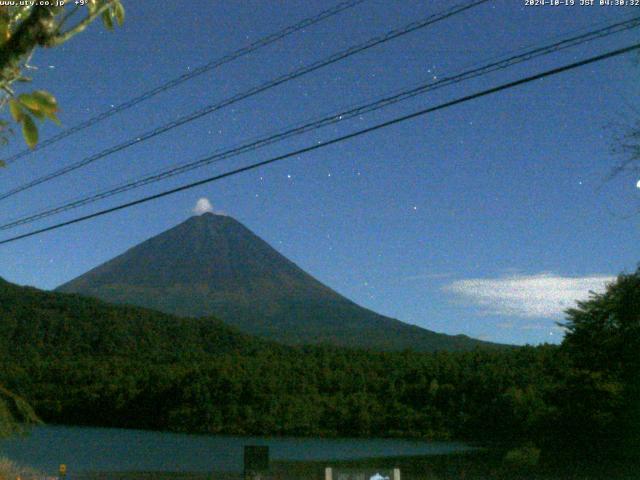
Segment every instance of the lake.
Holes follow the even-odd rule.
[[[51,426],[35,427],[29,435],[0,441],[0,454],[20,463],[48,473],[56,473],[59,465],[63,463],[68,465],[69,472],[91,471],[95,472],[154,471],[187,472],[240,472],[242,467],[243,446],[249,444],[270,446],[271,459],[282,461],[332,461],[380,457],[440,455],[464,451],[472,448],[462,443],[452,442],[433,442],[390,439],[336,439],[245,437],[209,435],[195,435],[120,429]]]

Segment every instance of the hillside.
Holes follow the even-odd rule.
[[[0,360],[57,357],[65,358],[92,357],[119,357],[160,360],[199,358],[206,355],[229,352],[240,352],[249,353],[263,343],[241,333],[213,318],[185,319],[138,307],[110,305],[98,300],[79,296],[42,291],[34,288],[17,286],[0,279]]]
[[[453,336],[437,333],[386,317],[359,306],[321,283],[282,255],[232,217],[208,214],[191,218],[175,227],[136,246],[115,258],[58,288],[59,292],[72,292],[94,297],[113,303],[137,305],[181,316],[199,317],[213,315],[247,333],[289,344],[325,343],[340,346],[388,350],[412,349],[417,351],[464,350],[487,344],[462,335]]]
[[[137,307],[117,306],[71,294],[45,292],[0,281],[0,384],[27,401],[42,420],[52,423],[245,435],[382,436],[495,439],[515,434],[523,414],[547,423],[549,418],[537,416],[546,401],[546,386],[556,381],[549,376],[563,364],[554,347],[510,349],[480,349],[470,352],[372,352],[331,347],[288,347],[246,336],[212,318],[184,319]],[[15,395],[6,404],[14,415]],[[526,390],[526,406],[517,401]]]

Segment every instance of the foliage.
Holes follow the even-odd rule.
[[[0,381],[27,398],[46,421],[74,424],[85,424],[217,433],[346,436],[401,436],[443,438],[507,439],[534,436],[548,417],[546,398],[556,370],[556,347],[428,353],[351,350],[327,346],[288,347],[252,338],[211,318],[183,319],[141,308],[111,305],[77,295],[43,292],[2,282],[0,288]]]
[[[180,318],[141,308],[121,306],[115,307],[100,301],[85,298],[75,295],[66,295],[44,292],[28,287],[18,287],[0,279],[0,360],[44,358],[73,358],[89,356],[95,358],[107,358],[121,356],[128,358],[171,362],[179,359],[183,361],[206,358],[208,354],[218,354],[225,351],[240,352],[250,354],[262,343],[234,330],[215,319],[198,319]]]
[[[530,467],[534,467],[539,463],[541,450],[533,445],[529,444],[522,447],[512,449],[507,452],[504,458],[504,463],[513,467],[519,468]]]
[[[27,426],[40,423],[40,421],[31,407],[25,400],[12,393],[0,386],[0,437],[9,435],[20,432]],[[0,472],[3,470],[0,466]]]
[[[592,294],[589,300],[578,303],[578,308],[567,310],[568,320],[563,324],[567,329],[564,346],[571,354],[577,367],[587,370],[605,373],[615,378],[629,382],[636,378],[640,361],[638,354],[640,350],[640,268],[634,274],[621,274],[615,283],[609,284],[604,294]]]
[[[53,1],[44,6],[34,2],[17,2],[13,5],[0,5],[0,109],[8,105],[14,121],[20,125],[26,142],[30,148],[34,148],[38,140],[38,130],[36,122],[48,119],[60,123],[57,117],[58,105],[53,95],[43,90],[39,90],[29,93],[16,94],[13,85],[17,82],[27,82],[31,79],[25,75],[25,70],[33,70],[28,61],[39,46],[49,48],[59,46],[87,28],[99,16],[108,29],[113,29],[114,21],[121,26],[124,20],[124,8],[120,0],[87,0],[80,2],[75,2],[75,6],[70,6],[71,2],[58,6]],[[8,134],[12,132],[9,122],[3,119],[0,123],[0,141],[5,144],[8,142]]]
[[[569,311],[568,336],[562,347],[548,345],[513,349],[481,349],[459,352],[379,352],[324,346],[285,346],[247,336],[212,318],[184,319],[136,307],[115,306],[81,296],[46,292],[0,282],[0,382],[27,399],[46,422],[243,435],[390,436],[449,439],[453,438],[531,446],[508,454],[507,463],[530,464],[538,458],[537,447],[555,454],[573,451],[591,458],[610,454],[620,443],[616,431],[633,420],[637,379],[627,362],[638,362],[615,337],[621,334],[633,350],[637,337],[634,327],[638,287],[637,274],[622,276],[605,292]],[[610,340],[601,338],[614,325]],[[596,337],[588,333],[593,328],[600,332]]]
[[[569,355],[576,370],[573,383],[566,391],[572,392],[571,398],[565,399],[573,404],[571,410],[581,418],[572,420],[602,440],[610,449],[624,450],[627,454],[640,457],[640,355],[640,268],[633,273],[620,275],[602,294],[592,294],[589,300],[578,303],[578,307],[567,311],[568,318],[565,325],[567,332],[563,347]],[[567,414],[564,418],[573,418]]]

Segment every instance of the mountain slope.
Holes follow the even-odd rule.
[[[484,343],[465,336],[450,336],[433,332],[380,315],[359,306],[322,284],[283,256],[237,221],[227,216],[204,214],[190,219],[175,227],[142,243],[110,261],[59,287],[59,292],[73,292],[102,299],[109,302],[142,306],[177,315],[196,317],[214,315],[248,333],[290,344],[327,343],[343,346],[388,350],[412,349],[422,351],[471,349]]]
[[[406,352],[387,353],[313,346],[289,347],[249,337],[211,318],[183,319],[138,307],[114,306],[95,299],[16,286],[0,280],[0,384],[15,395],[0,388],[0,434],[3,428],[3,418],[38,421],[28,403],[43,421],[60,424],[240,435],[263,435],[367,437],[397,436],[502,440],[514,431],[521,432],[521,419],[547,411],[547,390],[566,361],[554,353],[555,347],[483,350],[445,354]],[[500,401],[526,389],[528,401],[523,414],[522,402]],[[541,424],[554,423],[542,416]]]
[[[55,358],[83,358],[125,357],[129,359],[161,360],[165,361],[197,359],[213,354],[232,352],[239,353],[251,353],[267,342],[252,338],[213,318],[181,318],[139,307],[111,305],[99,300],[73,295],[42,291],[34,288],[18,286],[0,279],[0,361],[18,361],[22,359]]]

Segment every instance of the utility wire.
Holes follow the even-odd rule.
[[[252,43],[181,75],[99,114],[73,126],[41,142],[33,149],[25,149],[5,159],[5,163],[9,164],[36,151],[42,150],[46,147],[54,144],[67,137],[92,126],[116,114],[129,109],[161,93],[171,89],[185,82],[269,45],[303,29],[323,21],[362,3],[367,0],[349,0],[338,4],[331,8],[323,11],[316,15],[302,20],[279,31],[261,38]]]
[[[621,55],[640,49],[640,43],[612,51],[526,77],[434,106],[430,107],[402,116],[317,144],[293,151],[201,180],[129,202],[47,227],[5,239],[0,241],[0,245],[26,238],[98,217],[117,211],[125,209],[154,200],[255,169],[313,151],[367,134],[441,110],[538,80]]]
[[[101,191],[25,217],[20,217],[0,226],[0,230],[7,230],[64,212],[134,189],[214,163],[246,153],[276,142],[371,112],[431,91],[507,68],[519,63],[546,55],[633,28],[640,26],[640,16],[550,44],[519,53],[489,64],[435,81],[424,83],[416,87],[358,106],[322,117],[318,119],[301,123],[292,128],[251,141],[232,148],[209,155],[205,158],[183,164]]]
[[[0,194],[0,200],[2,200],[83,167],[107,156],[148,140],[175,128],[205,116],[240,101],[307,74],[315,71],[373,47],[423,28],[432,24],[446,19],[489,1],[491,0],[474,0],[429,16],[424,19],[410,23],[398,29],[392,30],[381,36],[372,38],[360,44],[288,73],[217,103],[208,106],[161,126],[67,166]]]

